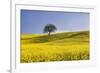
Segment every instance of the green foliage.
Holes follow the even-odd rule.
[[[44,33],[48,33],[49,36],[50,34],[50,33],[55,31],[56,30],[57,30],[56,26],[52,24],[48,24],[44,27],[44,31],[43,29]]]

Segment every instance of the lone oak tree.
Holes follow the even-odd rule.
[[[44,33],[48,33],[49,37],[51,34],[51,32],[55,32],[57,29],[55,25],[51,24],[47,24],[44,28],[43,32],[44,30]]]

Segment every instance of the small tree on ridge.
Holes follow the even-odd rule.
[[[47,24],[44,28],[43,32],[44,30],[44,33],[48,33],[49,37],[51,34],[51,32],[55,32],[57,29],[55,25],[51,24]]]

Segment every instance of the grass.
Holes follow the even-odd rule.
[[[21,35],[21,63],[42,62],[57,61],[65,61],[80,60],[89,60],[89,47],[90,49],[89,42],[89,31],[81,31],[79,32],[69,32],[59,33],[53,34],[50,36],[49,36],[45,34],[33,34]]]

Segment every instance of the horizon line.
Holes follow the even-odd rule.
[[[78,30],[80,31],[77,30],[75,31],[68,31],[56,32],[57,31],[53,32],[52,33],[52,34],[59,33],[71,32],[78,32],[87,31],[91,31],[89,30]],[[44,34],[48,34],[46,33],[21,33],[21,35],[32,34],[42,34],[40,35]]]

